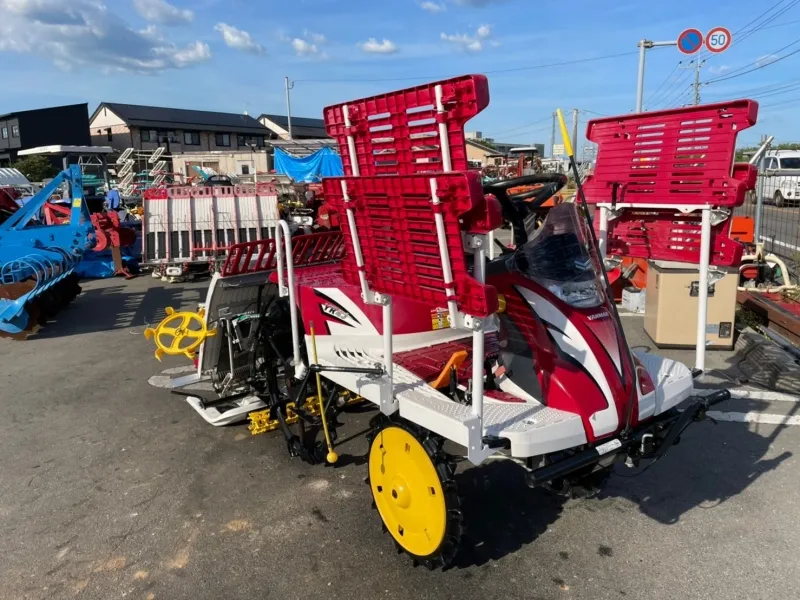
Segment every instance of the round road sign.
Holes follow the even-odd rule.
[[[708,50],[713,53],[719,53],[725,51],[730,45],[732,41],[732,36],[729,30],[724,27],[715,27],[707,34],[705,42]]]
[[[696,53],[698,51],[702,48],[704,39],[702,34],[699,30],[692,28],[682,31],[678,37],[677,44],[679,51],[687,55]]]

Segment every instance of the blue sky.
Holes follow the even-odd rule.
[[[767,64],[799,48],[800,0],[768,1],[757,6],[745,1],[634,0],[557,2],[524,0],[260,0],[0,0],[0,63],[6,84],[0,100],[0,112],[75,102],[88,102],[92,110],[101,100],[248,113],[285,112],[284,75],[296,81],[292,94],[292,113],[298,116],[319,116],[326,105],[464,73],[488,73],[492,98],[489,108],[466,127],[504,141],[550,143],[550,115],[555,108],[582,110],[580,132],[595,114],[621,114],[634,108],[639,39],[672,40],[687,26],[707,31],[718,24],[740,33],[728,51],[714,56],[706,54],[700,81],[731,77],[702,86],[702,101],[763,96],[759,124],[740,135],[740,142],[752,143],[763,133],[774,133],[780,141],[800,141],[800,120],[795,117],[800,100],[795,102],[800,54]],[[689,101],[690,70],[684,69],[690,59],[671,47],[647,51],[645,106],[652,109]],[[625,53],[615,58],[537,69],[528,67]],[[764,67],[742,75],[747,65]]]

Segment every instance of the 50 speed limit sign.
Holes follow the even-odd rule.
[[[732,40],[732,36],[729,30],[724,27],[716,27],[708,32],[705,39],[705,43],[708,50],[713,53],[720,53],[726,50],[730,45]]]

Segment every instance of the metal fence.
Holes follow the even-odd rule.
[[[761,161],[757,186],[755,191],[748,194],[744,204],[736,209],[734,215],[751,217],[755,223],[755,241],[764,244],[765,251],[776,255],[783,259],[794,281],[800,280],[800,194],[800,186],[793,183],[787,187],[788,176],[772,170],[763,168],[764,163]],[[757,199],[759,195],[763,196],[760,208]]]

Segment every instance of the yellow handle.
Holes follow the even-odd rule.
[[[564,118],[563,114],[560,108],[557,111],[557,113],[563,142],[566,152],[569,157],[573,157],[573,150]]]
[[[317,394],[321,420],[322,420],[324,435],[328,452],[326,458],[327,462],[332,464],[338,461],[338,454],[333,450],[333,446],[330,435],[326,418],[324,402],[322,392],[321,379],[319,371],[316,371],[316,378]],[[317,364],[318,360],[314,325],[310,324],[310,335],[311,339],[313,363]]]

